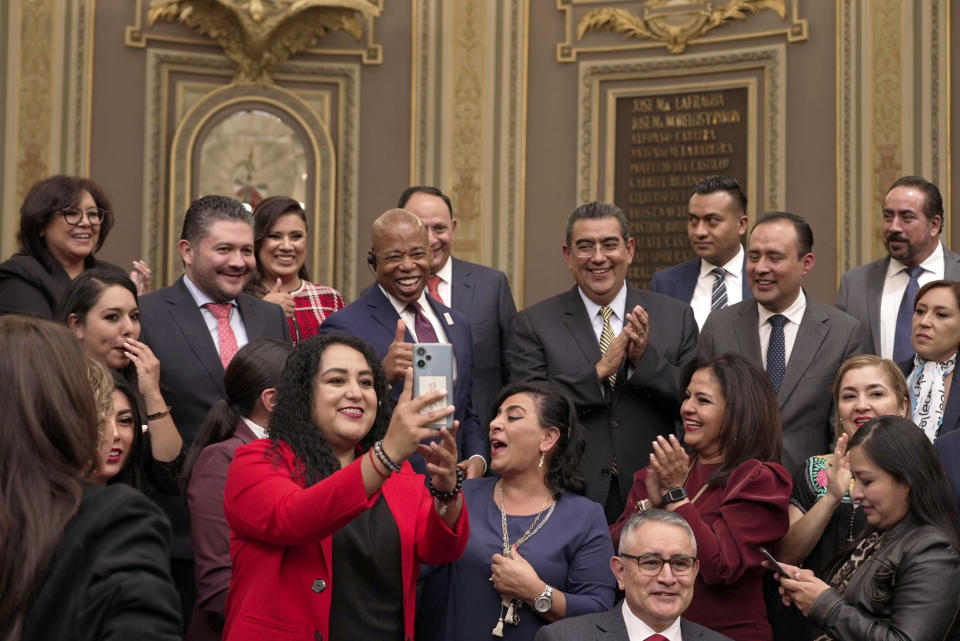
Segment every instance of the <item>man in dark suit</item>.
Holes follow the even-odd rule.
[[[764,214],[754,225],[747,248],[747,276],[755,298],[712,313],[701,332],[700,349],[702,357],[708,358],[727,352],[738,352],[751,358],[767,370],[776,391],[783,429],[784,465],[791,471],[808,457],[827,452],[834,433],[831,427],[833,415],[832,383],[839,366],[849,357],[869,351],[861,322],[843,312],[817,301],[803,291],[801,282],[814,265],[813,236],[809,225],[799,216],[784,212]]]
[[[427,226],[432,253],[431,274],[428,280],[428,294],[436,300],[462,313],[469,320],[473,335],[473,404],[483,426],[487,425],[495,412],[493,401],[509,378],[506,354],[516,308],[506,275],[501,271],[450,256],[457,224],[449,197],[437,188],[429,186],[414,186],[404,190],[399,199],[398,206],[416,214]]]
[[[474,412],[471,399],[472,385],[472,336],[469,322],[463,315],[427,296],[426,288],[430,270],[430,248],[427,229],[417,216],[403,209],[390,209],[373,222],[371,237],[372,247],[367,258],[376,275],[377,283],[365,290],[356,301],[328,317],[321,326],[320,332],[334,331],[355,335],[368,342],[382,361],[393,390],[394,401],[399,396],[405,371],[413,365],[413,342],[439,342],[452,344],[455,359],[454,414],[460,425],[456,438],[458,447],[468,479],[482,476],[486,469],[487,435]],[[409,460],[417,472],[425,472],[423,458],[416,455]]]
[[[896,180],[883,199],[882,235],[888,256],[848,271],[842,277],[835,305],[858,319],[864,325],[870,352],[900,362],[913,356],[910,329],[914,298],[919,287],[931,281],[943,279],[960,280],[960,255],[945,248],[939,240],[943,224],[943,202],[938,187],[921,177],[907,176]]]
[[[209,409],[225,394],[223,380],[225,366],[236,351],[250,340],[263,337],[289,340],[286,322],[281,308],[241,292],[255,269],[253,219],[240,202],[224,196],[204,196],[191,204],[186,213],[178,247],[186,273],[171,286],[140,297],[141,340],[149,345],[161,363],[161,386],[186,449],[192,444]],[[184,606],[185,624],[192,612],[195,589],[193,581],[188,512],[183,497],[154,493],[154,497],[167,513],[173,526],[172,569]]]
[[[626,284],[625,277],[634,253],[634,239],[629,236],[626,218],[617,205],[595,202],[578,207],[569,215],[563,252],[576,284],[572,289],[517,313],[511,351],[511,380],[545,381],[561,386],[575,405],[588,436],[582,464],[589,498],[604,505],[610,523],[621,514],[636,471],[647,464],[652,442],[658,436],[674,433],[678,426],[680,396],[679,383],[680,369],[695,356],[698,332],[691,307],[667,296],[639,291]]]
[[[695,535],[681,515],[665,510],[647,510],[633,515],[624,526],[617,555],[610,559],[611,568],[625,597],[621,604],[609,611],[564,619],[539,629],[534,641],[666,641],[731,641],[727,637],[681,617],[694,596],[694,585],[699,568]]]
[[[702,328],[711,311],[735,304],[752,296],[745,272],[745,255],[741,242],[747,226],[746,197],[738,182],[732,177],[711,176],[702,180],[695,186],[688,205],[688,233],[691,247],[699,258],[654,273],[650,291],[666,294],[691,305],[699,327]]]

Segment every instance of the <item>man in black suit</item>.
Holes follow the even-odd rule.
[[[658,436],[673,433],[678,429],[680,396],[679,379],[681,368],[696,355],[698,331],[690,306],[667,296],[636,290],[625,283],[626,272],[634,254],[634,239],[629,237],[626,217],[615,204],[593,202],[578,207],[569,215],[563,252],[576,284],[572,289],[517,313],[511,351],[511,380],[540,380],[561,386],[574,403],[588,435],[582,465],[589,498],[602,504],[611,523],[621,514],[636,471],[648,464],[652,441]]]
[[[397,206],[417,214],[428,229],[432,255],[428,292],[434,299],[462,313],[469,320],[473,334],[473,405],[483,425],[488,424],[496,410],[491,404],[509,377],[506,355],[516,308],[506,275],[501,271],[450,256],[457,224],[449,197],[437,188],[429,186],[413,186],[403,191]]]
[[[204,196],[191,204],[186,213],[178,247],[186,273],[171,286],[140,297],[141,340],[149,345],[161,363],[161,386],[187,450],[193,442],[208,411],[225,393],[223,379],[225,366],[236,351],[250,340],[263,337],[289,340],[286,320],[280,307],[241,292],[255,269],[253,219],[240,202],[224,196]],[[172,570],[184,607],[184,624],[189,619],[195,597],[188,511],[183,497],[155,493],[154,497],[170,518],[173,527]]]
[[[648,510],[633,515],[624,526],[617,555],[610,559],[611,568],[625,597],[621,604],[609,611],[564,619],[540,628],[534,641],[667,641],[731,641],[727,637],[681,617],[693,598],[695,581],[699,568],[695,535],[681,515],[665,510]]]

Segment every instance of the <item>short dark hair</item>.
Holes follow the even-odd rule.
[[[707,482],[712,485],[723,485],[731,473],[741,464],[750,459],[765,461],[780,462],[782,451],[782,428],[776,395],[772,383],[764,370],[753,360],[739,353],[729,352],[710,358],[698,358],[688,364],[683,372],[680,386],[681,394],[685,394],[694,373],[700,370],[709,370],[718,383],[725,402],[725,409],[718,439],[725,460]]]
[[[214,195],[206,195],[193,201],[186,211],[183,222],[181,237],[194,245],[208,235],[210,228],[215,222],[223,220],[245,222],[253,228],[254,224],[253,216],[240,201],[226,196]]]
[[[943,217],[944,211],[942,197],[940,191],[936,185],[922,177],[918,176],[904,176],[896,180],[887,191],[887,193],[898,187],[908,187],[917,189],[923,192],[925,197],[924,200],[923,211],[928,220],[932,220],[936,216],[941,216],[941,221],[940,230],[942,230]]]
[[[813,251],[814,242],[812,230],[809,224],[800,216],[789,212],[781,211],[772,211],[763,214],[754,224],[751,230],[751,234],[759,225],[777,221],[787,221],[793,225],[797,233],[798,255],[798,259]]]
[[[266,292],[272,287],[272,283],[264,283],[265,276],[259,256],[259,252],[266,237],[278,219],[287,214],[297,214],[309,230],[306,213],[299,202],[292,198],[284,196],[272,196],[261,201],[254,209],[252,214],[254,222],[254,252],[257,268],[257,278],[252,280],[250,285],[254,285],[255,280],[260,287],[266,286]],[[299,270],[298,277],[305,281],[311,280],[305,263]]]
[[[625,242],[630,238],[628,220],[621,209],[616,204],[594,201],[577,206],[570,214],[568,218],[565,235],[566,241],[566,246],[570,246],[574,224],[580,220],[595,220],[613,216],[618,221],[622,238]]]
[[[848,451],[861,446],[872,462],[909,488],[909,514],[922,523],[936,527],[951,541],[956,549],[960,552],[960,515],[951,484],[943,469],[937,453],[925,433],[908,419],[896,416],[882,416],[869,421],[855,432],[848,445]],[[866,535],[874,528],[867,528]]]
[[[521,381],[510,384],[503,388],[494,401],[494,407],[498,408],[509,397],[516,394],[526,394],[532,398],[536,409],[538,422],[542,428],[557,427],[560,433],[554,452],[550,459],[545,481],[547,486],[557,499],[564,490],[569,490],[581,495],[585,493],[585,483],[580,467],[585,444],[583,429],[578,421],[576,409],[572,402],[562,390],[554,385],[543,383]]]
[[[97,244],[86,261],[88,269],[93,265],[93,254],[101,248],[114,223],[114,216],[107,197],[96,183],[86,178],[56,175],[40,181],[31,186],[25,197],[20,210],[20,226],[17,233],[18,253],[38,257],[49,254],[42,233],[52,217],[65,208],[78,206],[82,191],[88,191],[98,207],[105,210],[106,214],[100,224]]]
[[[694,187],[690,195],[706,195],[722,191],[727,192],[738,205],[741,214],[745,214],[747,206],[747,198],[739,183],[735,178],[727,176],[709,176],[698,182]]]
[[[947,288],[952,292],[956,300],[958,307],[960,307],[960,282],[949,280],[935,280],[927,283],[920,287],[914,299],[914,310],[922,298],[932,289],[941,288]]]
[[[409,187],[402,192],[398,200],[397,207],[404,208],[411,197],[416,193],[423,193],[441,198],[446,205],[450,214],[451,220],[453,219],[453,210],[452,203],[449,197],[438,188],[431,186],[421,186],[413,186]]]

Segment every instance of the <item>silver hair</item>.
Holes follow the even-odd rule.
[[[684,530],[689,537],[693,548],[693,556],[697,556],[697,542],[693,531],[687,521],[680,515],[670,511],[661,509],[651,509],[633,514],[625,524],[621,532],[618,553],[625,553],[624,542],[627,537],[635,532],[639,527],[648,522],[659,522],[678,527]]]

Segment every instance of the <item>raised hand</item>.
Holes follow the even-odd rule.
[[[263,300],[267,301],[280,306],[287,317],[292,317],[294,313],[296,304],[294,296],[287,292],[281,291],[282,280],[278,277],[276,281],[268,293],[264,295]]]
[[[405,336],[406,330],[404,321],[401,319],[397,321],[397,326],[393,342],[389,346],[387,353],[383,361],[383,365],[387,375],[388,382],[393,383],[403,378],[408,368],[411,368],[413,363],[413,344],[405,342]]]
[[[412,397],[413,379],[412,368],[408,368],[404,375],[404,385],[383,440],[383,448],[393,461],[398,463],[409,458],[418,448],[421,441],[439,436],[452,439],[452,434],[444,429],[438,431],[425,426],[439,421],[454,412],[454,406],[450,405],[438,410],[421,413],[427,407],[445,397],[447,391],[443,390],[428,393],[416,398]],[[444,443],[440,449],[443,453],[431,449],[431,454],[435,459],[434,463],[442,475],[446,470],[445,466],[449,451],[449,443]],[[453,474],[455,479],[456,454],[453,454]],[[452,489],[455,481],[449,487],[440,489]]]
[[[421,443],[417,446],[417,450],[426,462],[426,469],[430,476],[433,486],[438,490],[446,492],[452,491],[456,484],[457,478],[457,461],[458,455],[455,438],[456,433],[459,427],[459,421],[454,421],[453,430],[448,430],[444,427],[439,432],[441,440],[428,443]]]
[[[649,317],[646,311],[639,305],[626,314],[623,332],[629,339],[629,344],[627,350],[627,356],[632,366],[636,366],[646,349],[649,332]]]
[[[828,493],[838,500],[841,500],[849,489],[852,476],[850,468],[849,457],[847,446],[850,437],[846,434],[842,434],[838,439],[833,455],[828,466]]]
[[[132,260],[133,270],[128,275],[135,285],[138,296],[146,294],[151,291],[151,286],[152,272],[147,263],[141,260]]]
[[[658,498],[668,491],[669,489],[682,486],[689,469],[689,457],[676,437],[672,433],[667,439],[659,435],[652,445],[653,451],[650,456],[650,469],[655,472],[658,480],[659,488]]]

